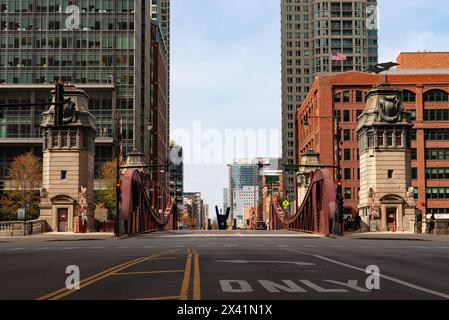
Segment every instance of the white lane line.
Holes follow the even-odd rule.
[[[289,246],[287,245],[277,245],[277,247],[282,248],[289,248]]]
[[[118,246],[120,247],[116,247],[116,249],[129,249],[129,246]]]
[[[98,250],[106,248],[102,246],[92,246],[94,247],[89,247],[88,249],[94,250]]]
[[[6,251],[21,251],[27,249],[25,248],[11,248]]]
[[[291,264],[301,266],[314,266],[317,264],[307,262],[287,261],[257,261],[237,260],[215,260],[215,262],[222,263],[242,264],[256,263],[263,264]]]
[[[391,277],[381,273],[379,276],[384,279],[389,280],[393,282],[419,291],[437,296],[449,300],[449,294],[444,293],[425,288],[393,277]],[[354,266],[335,260],[322,256],[313,254],[309,254],[304,252],[294,250],[284,249],[288,251],[306,255],[312,256],[317,258],[323,260],[339,265],[366,273],[366,269],[361,268]]]
[[[50,250],[54,248],[52,247],[41,247],[39,248],[34,248],[34,250],[39,251]]]
[[[141,248],[147,249],[152,248],[156,248],[156,246],[144,246]]]
[[[77,250],[82,248],[79,247],[66,247],[62,248],[58,248],[61,250]]]
[[[240,245],[224,245],[224,247],[237,247]]]
[[[319,246],[315,245],[305,245],[302,247],[309,248],[316,248]]]

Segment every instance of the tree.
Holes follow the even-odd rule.
[[[115,214],[116,206],[116,161],[108,161],[103,164],[100,170],[100,177],[102,189],[97,192],[97,203],[103,203],[104,205],[109,211],[112,216]]]
[[[15,220],[18,209],[23,207],[27,204],[29,204],[29,208],[27,212],[27,219],[33,219],[39,217],[39,206],[40,198],[39,189],[42,178],[42,167],[39,159],[31,153],[26,153],[15,158],[8,170],[6,190],[0,201],[0,220]]]

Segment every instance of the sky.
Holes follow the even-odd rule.
[[[234,159],[261,156],[280,156],[281,100],[280,4],[280,0],[171,0],[171,138],[184,147],[185,165],[184,191],[202,192],[203,198],[212,208],[216,205],[222,206],[223,196],[222,190],[227,184],[227,164]],[[401,51],[449,51],[449,2],[445,0],[379,0],[379,62],[395,61]],[[245,137],[241,141],[237,137]]]

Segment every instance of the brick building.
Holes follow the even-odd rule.
[[[352,71],[333,75],[321,75],[316,78],[312,88],[303,104],[297,111],[297,134],[298,164],[303,153],[313,150],[320,154],[321,165],[333,165],[336,161],[336,146],[332,137],[335,129],[335,124],[332,118],[335,111],[339,114],[342,130],[342,143],[341,147],[343,187],[346,208],[351,209],[354,215],[358,210],[358,198],[360,173],[357,134],[357,119],[362,113],[365,107],[365,94],[371,89],[384,83],[404,91],[402,95],[404,107],[412,112],[414,124],[412,132],[412,185],[415,189],[415,197],[419,208],[435,214],[449,214],[449,53],[403,53],[397,59],[401,66],[386,73],[375,74]],[[305,129],[304,120],[308,116],[309,127]]]

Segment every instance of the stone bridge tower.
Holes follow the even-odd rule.
[[[76,88],[72,85],[65,85],[64,107],[52,106],[43,114],[43,120],[41,126],[43,133],[43,187],[41,191],[40,218],[47,221],[48,227],[53,231],[61,232],[70,231],[77,231],[76,227],[81,220],[81,225],[86,226],[88,231],[94,231],[94,163],[96,130],[94,116],[88,111],[88,95],[82,90]],[[56,92],[52,90],[53,102],[55,102]]]
[[[383,85],[370,91],[366,97],[366,107],[364,112],[358,120],[358,137],[360,154],[361,188],[359,196],[359,212],[362,219],[372,231],[413,231],[414,210],[416,205],[414,199],[414,191],[411,187],[411,153],[410,130],[413,126],[410,113],[404,109],[402,102],[402,91],[387,85]]]

